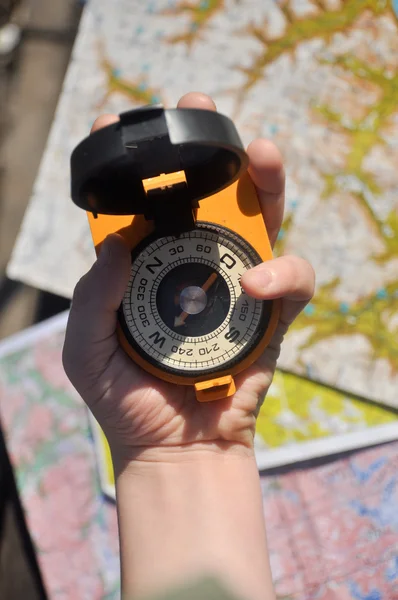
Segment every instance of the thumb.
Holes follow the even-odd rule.
[[[301,258],[294,256],[283,256],[263,263],[246,272],[242,277],[241,282],[246,293],[255,298],[266,300],[282,298],[280,321],[286,326],[290,325],[314,295],[315,279],[314,270],[308,262]]]
[[[127,286],[130,272],[130,252],[122,237],[116,234],[112,234],[106,238],[102,245],[98,258],[88,273],[82,277],[75,288],[67,326],[63,354],[63,360],[65,371],[76,388],[74,379],[84,373],[85,379],[98,376],[99,372],[103,371],[118,346],[116,334],[117,318],[117,312]]]

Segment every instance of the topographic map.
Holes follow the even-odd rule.
[[[398,407],[398,4],[396,0],[149,0],[145,2],[128,0],[93,0],[87,5],[36,187],[9,270],[9,275],[69,297],[77,280],[92,263],[93,253],[84,214],[69,200],[69,156],[74,146],[86,135],[95,117],[102,112],[119,112],[134,106],[159,102],[172,107],[185,92],[196,89],[213,95],[219,110],[233,118],[245,144],[258,135],[273,139],[285,157],[287,176],[286,218],[275,252],[299,254],[312,262],[317,274],[316,296],[288,334],[280,360],[280,367],[349,392]]]
[[[0,417],[22,504],[49,600],[120,600],[120,571],[116,505],[102,493],[115,496],[112,465],[105,444],[96,452],[91,439],[87,408],[68,380],[62,367],[62,350],[67,314],[62,313],[0,343]],[[304,461],[294,470],[289,465],[261,473],[261,486],[273,577],[277,600],[398,600],[398,441],[310,463]],[[379,442],[388,440],[380,434],[398,419],[390,409],[365,403],[296,376],[278,373],[259,417],[258,436],[266,450],[263,455],[259,440],[256,452],[260,464],[276,455],[289,461],[303,458],[302,449],[312,443],[311,438],[330,438],[329,450],[348,450],[343,442],[357,431],[369,444],[375,432]],[[290,458],[282,452],[291,447]]]

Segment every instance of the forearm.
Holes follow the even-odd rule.
[[[215,575],[233,592],[244,600],[274,600],[269,565],[259,477],[254,457],[248,454],[204,450],[200,453],[185,451],[177,461],[174,455],[160,463],[139,460],[131,462],[117,477],[117,499],[120,531],[123,598],[134,598],[180,585],[206,575]]]

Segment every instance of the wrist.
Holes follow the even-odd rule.
[[[254,447],[239,443],[230,442],[219,440],[220,441],[199,442],[177,445],[152,446],[123,448],[117,446],[111,445],[111,450],[114,469],[116,478],[124,472],[129,473],[130,476],[137,475],[140,471],[141,467],[152,465],[153,469],[174,465],[190,463],[200,463],[210,461],[215,461],[224,462],[230,459],[242,458],[246,459],[255,457],[254,451]]]
[[[273,598],[258,472],[253,452],[245,447],[228,448],[224,453],[212,445],[199,448],[186,448],[152,452],[146,452],[117,471],[117,498],[121,545],[123,593],[125,597],[149,594],[205,576],[216,576],[239,597],[249,600],[266,600]]]

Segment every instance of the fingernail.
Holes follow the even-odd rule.
[[[111,255],[110,249],[110,245],[107,238],[101,244],[100,252],[97,259],[97,264],[99,267],[103,267],[108,265],[110,263]]]
[[[273,276],[272,272],[267,269],[259,269],[258,274],[258,285],[261,289],[266,290],[269,286],[273,278]]]
[[[262,267],[252,269],[252,270],[245,274],[245,283],[251,285],[255,286],[258,290],[267,290],[273,278],[273,274],[270,270],[266,269]]]

